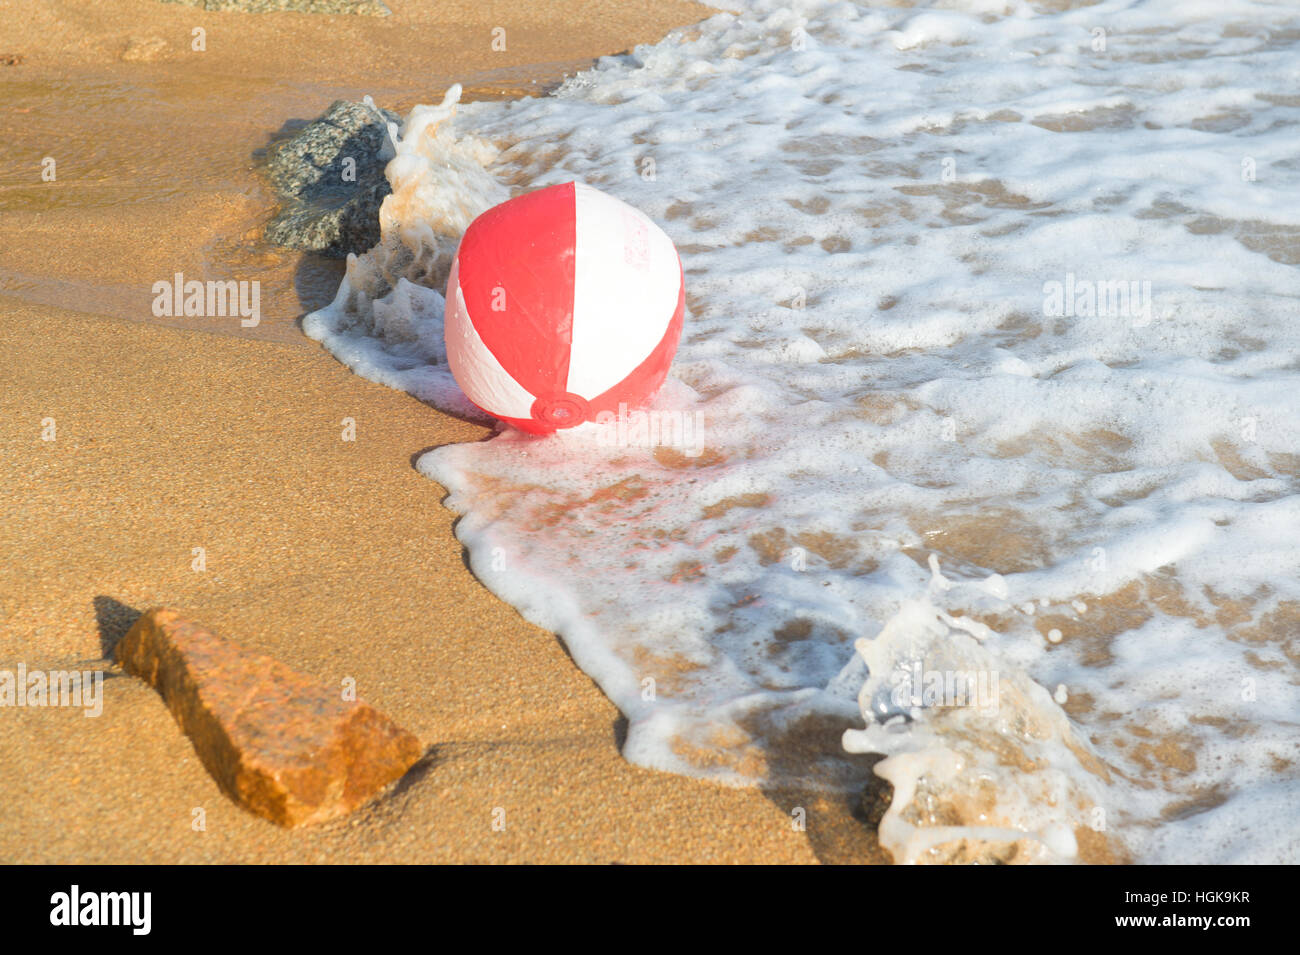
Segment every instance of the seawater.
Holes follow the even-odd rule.
[[[630,722],[623,754],[637,764],[746,786],[861,787],[865,753],[892,787],[879,838],[897,861],[1300,861],[1300,496],[1300,9],[1250,0],[1107,0],[1094,4],[984,0],[909,6],[755,0],[576,75],[550,97],[457,105],[459,89],[395,127],[381,246],[351,261],[335,302],[303,326],[352,369],[458,415],[476,416],[445,368],[440,290],[459,235],[477,213],[515,193],[577,178],[639,206],[667,230],[684,260],[689,315],[672,375],[649,411],[699,422],[697,447],[616,439],[593,425],[539,440],[513,432],[426,453],[417,467],[446,487],[475,575],[532,622],[555,632]]]

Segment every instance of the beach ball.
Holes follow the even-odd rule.
[[[644,404],[664,382],[680,337],[684,310],[684,283],[681,262],[669,237],[641,211],[588,185],[570,182],[521,195],[483,212],[465,231],[451,268],[446,293],[445,336],[449,367],[465,395],[482,410],[526,432],[547,433],[596,420],[598,415]]]

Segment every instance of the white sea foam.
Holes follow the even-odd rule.
[[[1057,12],[1060,3],[990,0],[872,9],[845,2],[755,2],[580,73],[550,98],[462,106],[450,130],[454,101],[415,111],[395,137],[382,247],[351,262],[337,301],[304,324],[352,369],[458,414],[475,415],[445,370],[438,291],[455,238],[476,213],[516,191],[578,178],[631,202],[660,222],[682,251],[689,311],[679,355],[655,410],[703,414],[703,453],[602,442],[591,427],[540,440],[513,433],[425,454],[418,467],[448,488],[475,574],[529,619],[555,632],[630,720],[625,756],[643,765],[741,783],[860,785],[868,751],[895,789],[880,837],[897,859],[1067,861],[1100,849],[1146,861],[1300,861],[1299,663],[1300,659],[1300,322],[1300,162],[1297,158],[1300,12],[1274,2],[1111,0]],[[997,673],[998,709],[875,706],[890,673],[916,664],[930,671]],[[1064,315],[1048,301],[1059,286],[1077,293]],[[846,751],[812,745],[847,729]],[[1122,281],[1136,296],[1102,305]]]

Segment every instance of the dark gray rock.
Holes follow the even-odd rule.
[[[266,238],[276,245],[342,259],[350,252],[365,253],[379,241],[378,209],[391,190],[383,172],[388,158],[385,151],[386,121],[401,122],[395,114],[362,104],[339,100],[319,119],[309,123],[289,139],[277,143],[268,150],[267,174],[283,202],[283,210],[267,225]]]
[[[179,3],[216,12],[251,12],[255,13],[288,11],[334,15],[345,14],[356,14],[378,16],[387,16],[392,13],[380,0],[160,0],[167,3]]]

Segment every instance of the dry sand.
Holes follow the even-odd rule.
[[[294,319],[332,293],[335,266],[263,246],[257,237],[272,205],[251,156],[286,119],[318,116],[333,98],[374,93],[379,104],[403,109],[468,74],[480,95],[552,83],[575,60],[618,51],[710,14],[688,2],[438,3],[393,1],[393,19],[220,14],[138,0],[86,11],[80,3],[20,0],[0,25],[0,53],[23,53],[23,66],[0,68],[0,304],[0,509],[0,668],[107,669],[103,716],[88,719],[77,709],[0,709],[0,862],[723,862],[882,861],[870,833],[837,802],[728,789],[630,766],[618,755],[619,714],[553,637],[483,590],[467,569],[439,487],[413,471],[413,458],[435,445],[483,439],[488,432],[351,374],[298,332]],[[237,641],[332,683],[353,677],[361,695],[422,737],[430,756],[388,796],[343,824],[288,833],[237,809],[216,788],[155,692],[102,661],[135,613],[156,605],[178,606]],[[160,325],[150,316],[151,284],[181,269],[188,276],[262,280],[262,326],[242,331],[232,319],[184,329]],[[131,36],[165,38],[169,50],[154,63],[121,60]],[[192,25],[208,25],[208,51],[192,61],[183,52]],[[509,54],[491,53],[490,28],[505,25]],[[58,158],[57,183],[39,181],[42,156]],[[809,831],[794,831],[789,810],[806,806]],[[342,441],[345,417],[356,420],[356,441]],[[42,440],[43,419],[54,419],[55,441]],[[199,807],[207,829],[192,827]],[[206,568],[192,569],[201,546]]]

